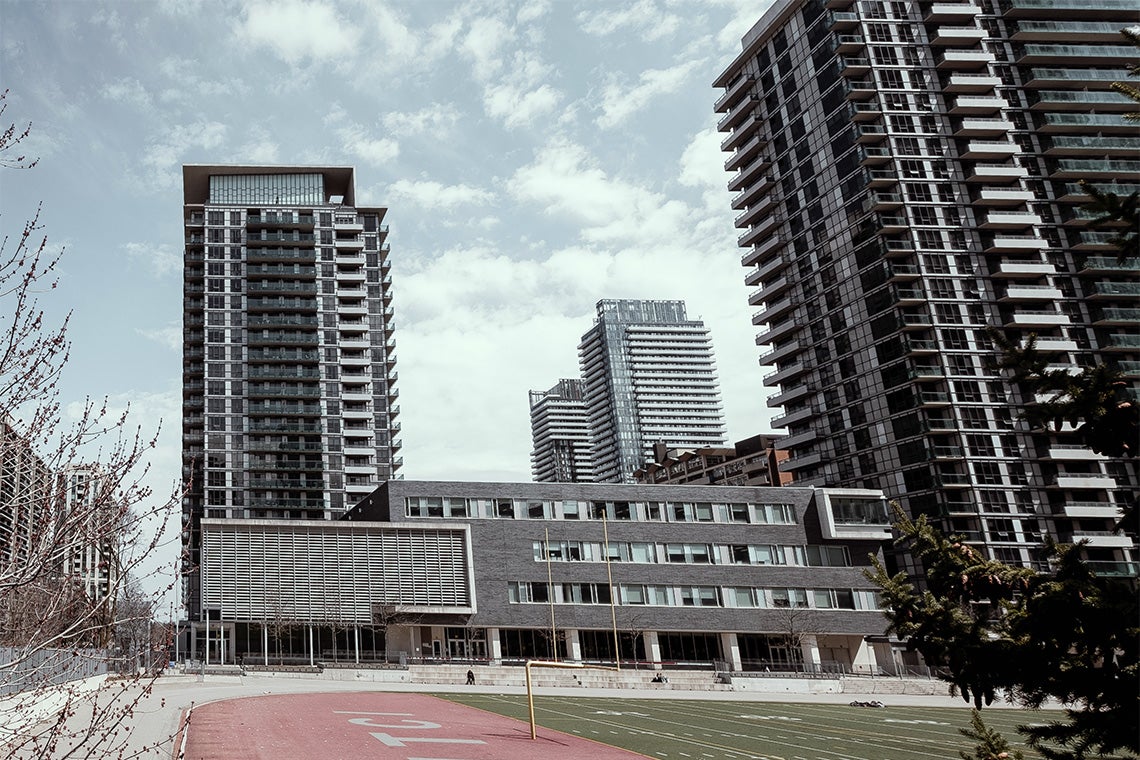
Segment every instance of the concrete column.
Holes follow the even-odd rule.
[[[581,647],[579,633],[578,629],[564,629],[564,633],[566,642],[566,651],[567,659],[573,662],[581,661]]]
[[[500,635],[500,628],[486,628],[486,640],[488,648],[488,654],[492,665],[497,665],[501,664],[502,656],[502,651]]]
[[[720,634],[721,645],[723,658],[727,661],[734,672],[743,671],[739,645],[736,633],[732,632],[725,632]]]
[[[205,627],[205,646],[204,663],[207,667],[210,663],[209,659],[210,645],[210,624],[208,615],[207,615]]]
[[[354,626],[353,630],[354,634],[354,643],[355,663],[359,665],[360,659],[360,631],[359,626]]]
[[[661,669],[661,650],[658,635],[656,631],[647,631],[643,633],[643,642],[646,655],[654,669]]]
[[[264,660],[264,665],[269,666],[269,656],[268,658],[269,651],[268,628],[268,624],[263,624],[262,628],[262,632]]]
[[[313,630],[312,625],[308,625],[308,646],[310,658],[310,666],[315,668],[315,658],[313,638]]]
[[[852,661],[852,668],[854,672],[859,674],[878,675],[878,665],[875,646],[863,639],[859,639]]]
[[[804,664],[806,669],[815,672],[819,672],[821,668],[821,659],[816,635],[812,634],[804,634],[801,644],[801,650]]]

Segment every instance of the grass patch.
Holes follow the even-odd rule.
[[[967,708],[891,707],[880,709],[851,707],[847,705],[608,698],[581,698],[569,696],[539,696],[535,698],[536,721],[541,726],[662,759],[713,758],[780,760],[955,760],[959,750],[971,750],[970,742],[957,731],[969,726],[970,712]],[[482,694],[438,694],[443,699],[527,721],[526,696]],[[1003,733],[1012,745],[1026,752],[1026,758],[1040,758],[1022,745],[1015,725],[1035,721],[1035,713],[1005,709],[983,711],[987,724]]]

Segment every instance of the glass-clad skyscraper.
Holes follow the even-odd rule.
[[[672,448],[695,448],[725,445],[727,436],[709,332],[702,321],[687,319],[684,301],[599,300],[595,324],[583,337],[578,349],[593,444],[591,448],[595,477],[598,482],[633,482],[633,473],[653,458],[653,445],[661,442]]]
[[[183,467],[188,489],[183,508],[186,588],[191,620],[197,616],[198,521],[203,517],[330,519],[339,515],[396,473],[401,465],[391,298],[391,279],[385,208],[356,205],[352,167],[207,166],[189,165],[183,168],[185,236],[183,411]]]
[[[775,446],[791,451],[783,466],[801,483],[881,488],[913,514],[926,514],[996,559],[1031,564],[1045,537],[1088,542],[1087,554],[1105,573],[1134,570],[1132,541],[1110,531],[1122,505],[1136,498],[1136,465],[1102,456],[1079,444],[1068,424],[1055,433],[1030,429],[1022,412],[1039,401],[991,363],[996,355],[986,330],[996,328],[1017,343],[1033,336],[1053,369],[1110,364],[1123,370],[1134,394],[1140,371],[1140,261],[1119,258],[1110,229],[1090,229],[1081,178],[1124,196],[1140,187],[1140,136],[1123,115],[1137,106],[1110,88],[1137,56],[1118,31],[1137,22],[1136,3],[1122,0],[977,0],[973,2],[881,2],[877,0],[778,0],[743,39],[743,49],[716,81],[721,130],[746,277],[766,363],[775,369],[763,379],[783,413],[772,423],[788,430]]]

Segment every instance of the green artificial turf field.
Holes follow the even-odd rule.
[[[861,708],[846,705],[682,700],[652,700],[535,696],[535,712],[540,734],[543,726],[658,758],[675,759],[719,758],[777,760],[957,760],[959,750],[972,750],[971,744],[957,729],[969,726],[970,709],[914,707]],[[527,721],[526,696],[482,694],[438,694],[441,698]],[[1027,759],[1040,756],[1025,749],[1014,727],[1019,724],[1047,720],[1047,716],[1018,710],[992,709],[982,712],[988,726],[1000,730],[1013,746],[1023,750]]]

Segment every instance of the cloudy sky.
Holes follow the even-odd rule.
[[[66,400],[108,396],[116,406],[130,401],[138,423],[164,426],[152,480],[165,491],[178,475],[180,419],[181,255],[181,163],[285,163],[355,165],[359,203],[389,206],[406,478],[530,480],[527,392],[577,374],[576,346],[601,298],[680,299],[711,328],[732,439],[769,430],[765,400],[724,172],[710,83],[740,50],[740,40],[769,4],[768,0],[400,3],[281,0],[270,2],[6,2],[0,3],[0,87],[10,88],[5,122],[32,122],[29,150],[41,160],[33,171],[0,174],[0,228],[9,233],[43,202],[42,221],[52,246],[67,246],[60,288],[43,296],[50,317],[73,309],[72,358],[63,385]]]

